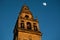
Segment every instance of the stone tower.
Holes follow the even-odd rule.
[[[12,40],[41,40],[41,35],[42,35],[40,31],[39,30],[38,20],[33,18],[33,16],[31,12],[28,7],[29,6],[24,5],[22,8],[20,13],[19,14],[17,21],[15,25],[14,32],[14,39]]]

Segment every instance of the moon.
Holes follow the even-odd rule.
[[[47,3],[45,2],[43,2],[43,6],[47,6]]]

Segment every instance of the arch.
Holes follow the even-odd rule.
[[[30,22],[27,22],[27,29],[30,30],[32,29],[31,24]]]
[[[30,17],[27,15],[25,15],[25,18],[28,19]]]
[[[34,26],[34,31],[38,31],[37,26]]]
[[[24,23],[21,23],[21,29],[24,29]]]
[[[33,23],[34,31],[38,31],[38,29],[36,23]]]
[[[22,19],[21,22],[24,22]]]

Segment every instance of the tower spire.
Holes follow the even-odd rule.
[[[22,8],[19,14],[19,16],[20,18],[22,14],[30,14],[32,17],[33,20],[33,16],[30,10],[29,9],[29,8],[25,3],[22,7]]]

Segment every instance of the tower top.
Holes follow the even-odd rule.
[[[29,7],[25,4],[24,4],[21,10],[24,11],[28,10],[29,12]]]
[[[12,40],[32,40],[30,39],[35,40],[38,39],[36,40],[41,40],[41,37],[42,35],[39,29],[39,25],[37,20],[35,19],[34,18],[30,10],[29,11],[29,7],[25,5],[24,4],[20,12],[15,26],[14,31],[14,39]],[[30,38],[30,37],[31,37],[32,38]]]
[[[19,17],[23,17],[24,15],[29,15],[31,17],[31,19],[33,19],[33,15],[32,15],[32,12],[29,10],[29,7],[25,4],[23,5],[21,10],[19,14]],[[23,15],[23,16],[22,15]]]

